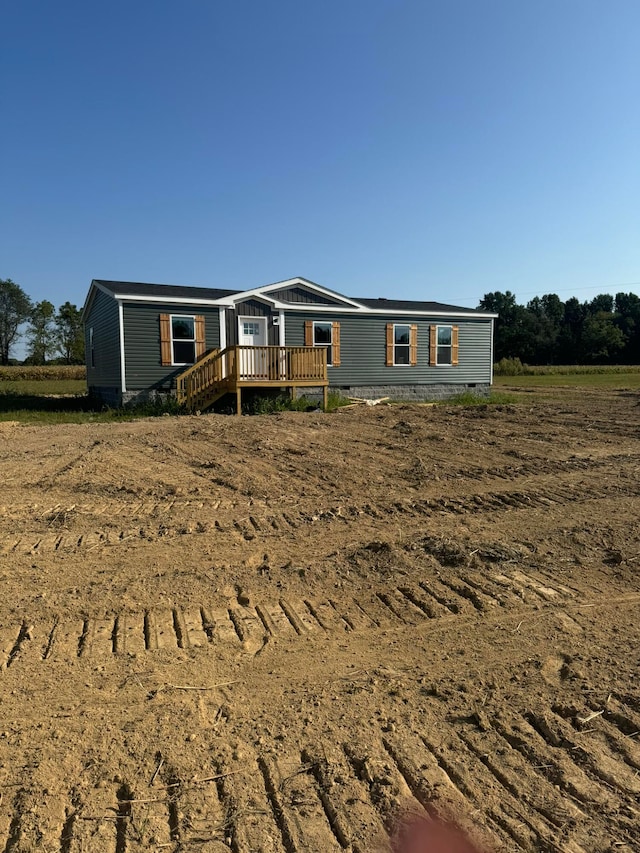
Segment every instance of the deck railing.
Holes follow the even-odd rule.
[[[294,386],[327,385],[327,350],[323,347],[237,346],[230,346],[221,351],[213,350],[177,377],[177,396],[179,402],[184,403],[191,409],[203,406],[207,399],[224,391],[232,391],[241,386]]]

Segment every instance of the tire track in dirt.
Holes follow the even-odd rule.
[[[563,716],[548,709],[533,712],[513,710],[462,719],[443,719],[430,710],[418,730],[405,726],[368,731],[347,742],[282,742],[256,750],[246,744],[235,758],[219,754],[213,775],[208,768],[188,780],[160,757],[151,781],[133,777],[65,791],[65,785],[56,785],[54,793],[18,783],[15,795],[0,802],[0,848],[9,853],[27,849],[45,849],[53,853],[129,853],[150,849],[223,851],[231,849],[240,853],[287,853],[385,850],[384,844],[406,813],[455,820],[477,843],[489,849],[576,853],[633,848],[637,835],[637,794],[628,784],[632,767],[623,755],[598,747],[592,736],[588,748],[576,749],[574,741],[594,734],[589,728],[580,734]],[[617,709],[602,725],[606,739],[625,737],[628,717],[620,728]]]
[[[44,523],[52,527],[61,527],[69,520],[77,516],[114,517],[125,515],[130,518],[164,517],[188,509],[214,511],[221,509],[231,509],[239,503],[237,499],[200,497],[191,499],[174,497],[160,499],[152,497],[132,497],[124,493],[120,497],[88,502],[79,500],[65,504],[59,502],[47,507],[37,503],[22,504],[14,502],[0,505],[0,518],[6,520],[28,518]],[[583,471],[594,471],[611,466],[630,465],[640,465],[640,454],[623,453],[596,457],[577,457],[565,460],[550,461],[547,457],[529,458],[524,464],[503,466],[468,466],[448,471],[438,471],[438,480],[460,483],[467,481],[478,483],[496,480],[511,482],[530,477],[539,478],[544,475],[554,475]]]
[[[420,581],[414,584],[361,593],[354,597],[345,594],[340,600],[281,598],[277,601],[212,608],[208,606],[151,610],[96,617],[34,625],[25,620],[19,624],[0,626],[0,673],[22,663],[106,657],[183,649],[203,649],[222,644],[253,654],[259,653],[272,638],[294,639],[298,637],[342,637],[352,632],[387,630],[436,624],[441,620],[478,618],[495,614],[509,619],[545,608],[558,609],[559,616],[572,621],[566,630],[581,631],[581,625],[564,612],[567,607],[590,607],[587,587],[579,594],[515,569],[510,576],[502,573],[482,578],[482,584],[475,582],[468,572]],[[632,605],[640,601],[640,592],[607,597],[607,604]]]
[[[250,541],[289,534],[304,526],[337,524],[348,525],[356,523],[366,515],[378,521],[399,516],[420,520],[450,514],[500,513],[521,510],[542,509],[573,504],[640,496],[640,485],[626,486],[617,481],[596,483],[563,484],[553,488],[481,493],[460,497],[432,498],[335,506],[311,512],[296,510],[263,515],[252,514],[231,520],[212,518],[200,511],[197,519],[171,528],[164,522],[126,528],[112,527],[74,534],[55,532],[47,533],[36,538],[28,534],[0,538],[0,554],[24,553],[34,556],[45,553],[72,551],[89,551],[133,541],[154,541],[165,538],[214,533],[236,536],[239,540]]]

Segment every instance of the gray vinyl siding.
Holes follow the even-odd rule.
[[[219,347],[219,307],[197,306],[178,306],[174,304],[150,303],[124,303],[124,330],[127,391],[150,389],[165,391],[175,387],[175,377],[184,370],[186,366],[162,366],[161,359],[160,328],[159,318],[161,314],[194,316],[199,315],[205,317],[205,345],[206,349]]]
[[[421,318],[393,315],[367,316],[324,313],[285,312],[286,345],[291,346],[304,346],[304,321],[340,321],[340,367],[328,367],[329,382],[334,386],[408,385],[448,383],[489,383],[491,379],[491,319],[445,317]],[[417,366],[386,366],[386,323],[413,324],[418,326]],[[459,330],[459,365],[429,365],[429,329],[431,325],[457,325]]]
[[[89,391],[102,387],[115,389],[121,387],[120,366],[120,342],[118,305],[117,301],[97,288],[84,320],[87,369],[87,383]],[[93,328],[93,346],[95,357],[95,367],[91,366],[90,328]]]
[[[309,290],[300,286],[293,286],[277,291],[271,291],[269,295],[282,302],[294,304],[334,305],[344,307],[344,303],[321,294]]]

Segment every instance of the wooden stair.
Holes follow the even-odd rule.
[[[212,349],[176,378],[176,393],[178,401],[191,412],[204,411],[228,393],[236,393],[236,413],[241,414],[241,392],[244,387],[287,388],[312,387],[323,387],[324,409],[327,405],[328,380],[327,376],[326,349],[322,347],[238,346],[233,345],[222,350]]]

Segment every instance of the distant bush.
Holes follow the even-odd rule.
[[[494,364],[494,374],[501,376],[509,376],[522,375],[525,371],[526,365],[523,365],[519,357],[513,358],[503,358]]]
[[[520,358],[504,358],[494,364],[494,376],[515,376],[522,375],[533,376],[556,375],[585,375],[608,374],[624,374],[640,372],[640,366],[618,365],[613,366],[599,365],[532,365],[523,364]]]
[[[45,381],[68,380],[86,380],[86,367],[82,365],[50,365],[38,366],[17,365],[13,366],[0,366],[0,381]]]

